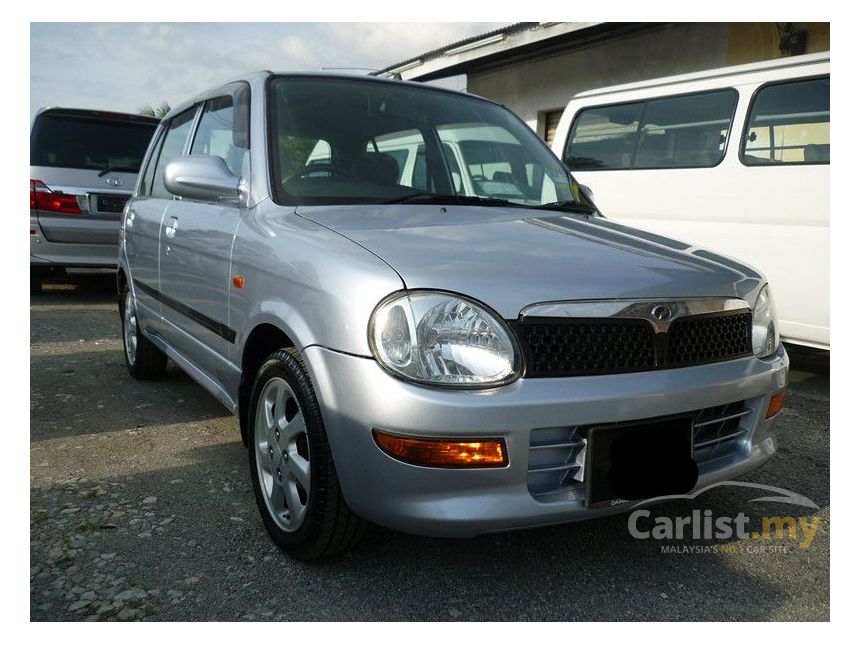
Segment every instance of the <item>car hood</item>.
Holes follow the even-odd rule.
[[[298,206],[296,213],[344,236],[378,256],[398,272],[408,289],[439,289],[461,293],[486,303],[507,319],[515,319],[524,306],[539,302],[606,299],[633,299],[709,297],[742,297],[752,304],[761,277],[750,267],[680,242],[620,225],[605,219],[555,211],[467,206],[393,205],[369,206]]]

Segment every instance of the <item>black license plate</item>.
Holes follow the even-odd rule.
[[[603,508],[621,503],[668,495],[688,493],[697,484],[698,468],[692,457],[693,425],[692,417],[686,416],[594,427],[588,430],[586,461],[586,495],[588,508]]]
[[[125,205],[128,200],[128,196],[124,195],[96,195],[96,211],[102,213],[121,213]]]

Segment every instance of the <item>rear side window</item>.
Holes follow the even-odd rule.
[[[728,89],[697,94],[653,99],[645,101],[583,110],[576,119],[565,153],[565,162],[573,170],[681,168],[714,167],[722,160],[738,98],[736,90]]]
[[[36,117],[31,134],[31,165],[96,170],[115,169],[119,171],[138,172],[144,155],[157,125],[120,117],[112,118],[99,118],[91,115],[47,111]]]
[[[171,194],[164,185],[164,172],[167,165],[173,159],[182,155],[193,121],[197,108],[195,107],[189,109],[173,118],[167,128],[166,133],[151,182],[151,193],[153,197],[170,198]]]
[[[759,90],[753,101],[748,118],[741,160],[747,165],[820,164],[830,164],[830,77],[766,85]]]
[[[191,154],[200,154],[213,155],[224,159],[231,173],[237,176],[241,175],[242,162],[245,150],[234,142],[234,108],[232,96],[225,96],[208,101],[201,117],[191,150]]]

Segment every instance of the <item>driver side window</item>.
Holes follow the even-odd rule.
[[[245,150],[234,142],[234,108],[232,96],[225,96],[210,100],[206,103],[191,149],[191,154],[201,154],[217,156],[224,159],[231,173],[237,176],[241,175],[242,166]]]

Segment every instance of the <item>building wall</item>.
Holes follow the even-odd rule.
[[[779,57],[779,33],[775,23],[684,23],[659,26],[637,34],[614,38],[585,47],[525,61],[521,61],[467,74],[467,91],[504,103],[538,132],[542,132],[544,112],[563,108],[573,95],[589,89]],[[808,52],[829,50],[829,25],[825,23],[796,23],[797,27],[809,30]]]
[[[760,61],[783,56],[779,49],[780,33],[776,23],[730,23],[728,32],[727,53],[726,65],[736,65]],[[807,31],[808,36],[807,45],[805,53],[813,53],[830,50],[830,23],[794,23],[795,29]]]

